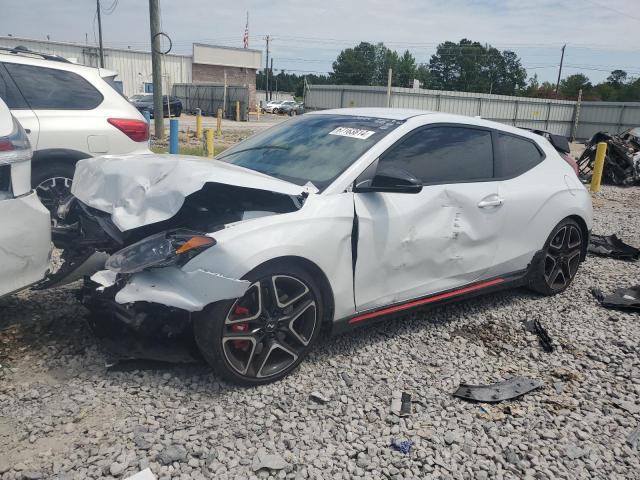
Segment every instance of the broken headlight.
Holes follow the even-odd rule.
[[[216,240],[201,233],[184,230],[166,232],[148,237],[117,252],[109,257],[105,265],[108,270],[124,274],[132,274],[150,268],[156,268],[185,263],[205,249],[215,245]]]

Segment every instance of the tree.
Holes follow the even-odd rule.
[[[417,67],[416,64],[415,59],[411,53],[407,49],[397,63],[397,74],[395,75],[398,87],[411,87],[413,79],[416,78]]]
[[[466,39],[462,39],[459,43],[447,41],[439,45],[429,62],[430,79],[434,87],[447,90],[506,94],[511,95],[519,93],[526,86],[526,71],[522,66],[520,60],[514,52],[508,51],[500,52],[496,48]]]
[[[626,83],[627,79],[627,74],[625,71],[617,69],[617,70],[612,71],[610,75],[606,78],[607,83],[611,84],[615,88],[619,88]]]
[[[589,94],[593,87],[586,75],[580,73],[576,74],[573,74],[560,81],[560,91],[565,98],[573,99],[577,99],[579,90],[583,90],[583,95]]]
[[[432,82],[431,73],[427,64],[420,64],[417,68],[416,73],[416,77],[419,81],[422,88],[431,88]]]
[[[378,67],[377,57],[380,55],[375,46],[367,42],[362,42],[354,48],[349,48],[341,51],[337,58],[333,63],[333,71],[330,76],[336,84],[367,85],[375,85],[377,80],[378,72],[377,65]]]

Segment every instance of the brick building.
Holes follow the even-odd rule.
[[[262,54],[260,50],[229,47],[222,47],[195,43],[193,47],[192,66],[192,83],[217,83],[231,85],[247,86],[249,90],[249,104],[252,110],[256,104],[256,78],[257,70],[261,68]]]

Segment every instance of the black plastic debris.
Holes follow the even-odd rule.
[[[394,391],[392,393],[391,412],[399,416],[403,417],[411,415],[412,409],[411,394],[406,392]]]
[[[592,287],[591,292],[601,305],[607,308],[626,310],[640,310],[640,285],[633,286],[635,287],[616,289],[613,294],[605,295],[602,290]]]
[[[543,387],[544,383],[538,380],[520,376],[516,376],[507,380],[487,385],[477,385],[461,384],[453,394],[455,396],[463,399],[480,402],[495,403],[506,400],[517,398],[536,389]]]
[[[391,444],[390,446],[395,450],[396,450],[404,454],[409,454],[414,443],[410,440],[402,440],[392,439]]]
[[[609,236],[591,235],[588,250],[591,253],[598,255],[624,260],[636,261],[640,259],[640,250],[625,243],[614,234]]]
[[[534,333],[539,337],[539,341],[541,346],[544,351],[548,353],[552,353],[555,348],[551,338],[547,331],[537,319],[535,319],[532,324],[533,333]]]

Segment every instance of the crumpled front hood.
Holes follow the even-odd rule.
[[[267,191],[294,196],[299,196],[305,192],[314,193],[313,187],[303,187],[250,170],[220,161],[181,155],[141,154],[137,155],[110,155],[82,160],[77,163],[71,192],[85,204],[98,210],[111,214],[112,221],[122,232],[146,225],[169,219],[178,213],[187,196],[202,189],[206,183],[218,183]]]

